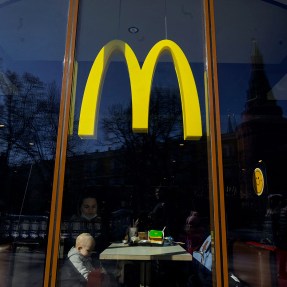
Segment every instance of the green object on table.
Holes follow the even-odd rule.
[[[163,231],[159,230],[150,230],[149,233],[149,237],[156,238],[163,238]]]

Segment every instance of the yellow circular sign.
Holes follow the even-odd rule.
[[[259,168],[255,168],[254,172],[253,173],[253,186],[255,193],[259,196],[263,193],[264,187],[264,176],[262,170]]]

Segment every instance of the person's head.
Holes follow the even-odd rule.
[[[185,229],[186,232],[190,232],[193,228],[197,228],[200,224],[200,216],[198,211],[192,210],[186,220]]]
[[[95,197],[91,196],[85,196],[87,197],[83,197],[80,204],[80,215],[85,218],[89,220],[97,216],[98,207],[97,200]]]
[[[90,255],[93,250],[95,246],[95,241],[93,237],[88,233],[81,233],[76,239],[76,244],[75,248],[77,249],[79,253],[85,257],[91,256]]]

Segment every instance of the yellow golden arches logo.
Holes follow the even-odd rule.
[[[95,131],[99,104],[102,86],[109,61],[114,52],[122,52],[126,60],[130,79],[132,103],[132,128],[134,132],[148,132],[148,118],[150,94],[153,75],[159,56],[166,51],[170,53],[174,63],[179,85],[181,98],[184,130],[184,139],[188,140],[199,139],[202,135],[202,126],[200,108],[197,90],[192,71],[188,62],[182,50],[175,42],[168,40],[162,40],[154,45],[148,54],[141,68],[135,54],[128,44],[120,40],[113,40],[104,46],[96,57],[89,74],[85,89],[81,108],[78,134],[82,137],[96,137]]]

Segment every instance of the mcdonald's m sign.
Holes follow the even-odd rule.
[[[121,52],[125,57],[130,78],[132,103],[132,128],[134,132],[143,133],[147,133],[148,129],[148,118],[150,95],[153,75],[158,59],[163,52],[169,52],[172,57],[178,81],[180,91],[182,107],[184,134],[184,140],[191,140],[199,139],[202,135],[202,125],[200,108],[197,90],[192,71],[188,62],[182,50],[175,42],[168,40],[162,40],[155,44],[147,55],[141,68],[135,54],[128,44],[120,40],[113,40],[104,46],[99,53],[96,58],[91,69],[86,85],[81,108],[78,133],[80,137],[95,137],[95,135],[99,104],[102,86],[109,61],[114,52]]]

